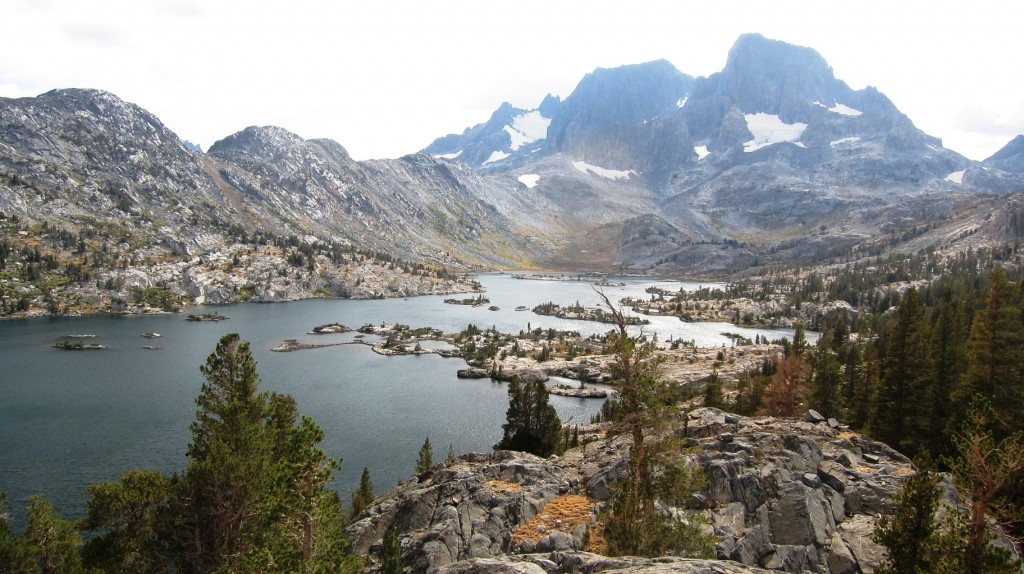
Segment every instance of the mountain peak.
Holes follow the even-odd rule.
[[[209,147],[208,152],[213,154],[220,153],[234,149],[241,149],[253,147],[270,145],[274,146],[289,145],[295,145],[304,141],[301,137],[283,128],[275,126],[249,126],[242,130],[217,141]]]
[[[547,136],[551,150],[566,151],[585,145],[588,140],[603,139],[602,133],[617,126],[631,126],[674,113],[689,94],[694,81],[693,77],[679,71],[667,60],[662,59],[639,64],[627,65],[614,68],[598,68],[585,76],[562,104],[559,114],[553,120]]]
[[[1006,145],[990,157],[982,162],[987,166],[994,167],[1010,173],[1024,173],[1024,135],[1018,135]]]
[[[821,55],[813,49],[766,38],[759,34],[745,34],[740,36],[730,50],[725,68],[720,74],[722,86],[744,113],[762,113],[777,114],[796,113],[801,109],[818,101],[830,108],[852,92],[845,84],[834,77],[832,69]]]

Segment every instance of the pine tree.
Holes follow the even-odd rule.
[[[1021,320],[1021,309],[1017,306],[1019,296],[1018,287],[1010,282],[1001,268],[996,268],[990,275],[990,283],[983,307],[977,313],[973,322],[968,343],[966,370],[953,394],[953,401],[959,404],[965,404],[976,394],[985,398],[993,407],[997,420],[1003,428],[1005,434],[1012,430],[1024,428],[1024,387],[1021,383],[1024,378],[1024,325]],[[954,430],[963,421],[962,417],[955,417],[952,422]]]
[[[843,382],[841,368],[837,354],[827,344],[819,344],[814,356],[815,360],[809,396],[809,406],[827,418],[839,416],[842,410],[842,398],[841,391]]]
[[[430,471],[433,466],[433,450],[428,436],[424,442],[419,452],[416,467],[416,474],[422,475]]]
[[[920,458],[915,461],[916,472],[905,480],[902,488],[893,501],[894,515],[882,517],[876,526],[873,536],[875,542],[886,547],[888,551],[886,559],[877,571],[881,574],[912,574],[931,572],[940,557],[935,555],[936,533],[935,513],[938,508],[940,496],[939,482],[941,477],[926,459]]]
[[[545,457],[562,452],[564,445],[561,421],[554,407],[549,404],[547,389],[543,381],[538,380],[523,384],[517,377],[509,383],[509,405],[506,415],[502,439],[495,445],[495,449],[523,451]]]
[[[379,574],[401,574],[403,569],[401,557],[402,551],[396,525],[396,521],[392,519],[387,528],[384,534],[381,561]]]
[[[451,443],[449,444],[445,463],[449,464],[454,464],[457,460],[453,445]]]
[[[250,570],[256,568],[298,572],[313,567],[340,568],[347,562],[341,551],[343,518],[339,499],[325,487],[340,463],[327,457],[318,447],[324,433],[306,416],[297,421],[295,403],[290,397],[257,391],[259,379],[249,348],[235,333],[224,336],[200,370],[206,379],[196,401],[198,407],[184,475],[173,477],[167,519],[161,526],[178,571]]]
[[[886,328],[882,345],[884,352],[880,385],[873,402],[870,424],[871,435],[906,453],[915,454],[925,440],[925,426],[920,406],[924,403],[929,378],[927,354],[927,325],[916,289],[910,287],[901,300],[897,314]]]
[[[717,408],[724,408],[725,402],[721,380],[717,371],[718,370],[714,370],[709,377],[704,391],[703,406]]]
[[[810,371],[810,367],[804,359],[802,355],[791,352],[788,356],[781,358],[776,365],[775,372],[771,379],[766,394],[766,410],[769,415],[781,417],[791,417],[797,414],[799,410],[805,406],[805,393],[806,381]]]
[[[962,304],[953,300],[951,292],[947,292],[937,306],[931,340],[931,383],[927,395],[926,435],[928,439],[925,444],[932,457],[947,455],[951,448],[947,426],[954,414],[954,403],[951,398],[961,374],[964,358],[966,321]]]
[[[949,466],[956,486],[968,499],[968,512],[965,536],[964,572],[971,574],[1006,571],[1009,556],[989,544],[992,536],[988,526],[998,502],[1021,480],[1024,469],[1024,431],[1019,430],[1002,440],[996,440],[992,428],[999,428],[996,412],[984,397],[976,395],[967,413],[965,421],[960,431],[952,437],[958,457],[943,460]]]
[[[85,572],[79,551],[82,544],[82,537],[75,524],[60,517],[54,510],[51,504],[39,496],[35,495],[30,498],[27,516],[27,525],[22,537],[23,551],[33,558],[34,566],[29,572],[38,572],[42,574],[77,574]]]
[[[106,572],[158,573],[167,571],[169,563],[163,555],[161,541],[158,535],[159,520],[163,518],[160,514],[170,495],[170,479],[159,472],[132,470],[121,475],[117,482],[91,484],[88,489],[89,499],[83,529],[99,533],[87,542],[82,550],[83,560],[88,568],[98,568]]]
[[[703,475],[700,470],[686,465],[680,455],[686,451],[675,440],[648,441],[649,434],[662,431],[668,422],[674,399],[667,385],[657,374],[657,363],[651,357],[652,345],[628,334],[626,319],[622,311],[614,306],[605,294],[600,294],[614,321],[615,329],[608,334],[608,343],[613,355],[612,374],[621,384],[614,411],[613,428],[631,438],[627,472],[615,487],[615,495],[604,517],[604,533],[611,555],[659,556],[668,553],[690,556],[709,556],[713,545],[711,538],[701,533],[701,518],[694,516],[681,521],[661,512],[657,505],[659,499],[671,503],[690,494],[702,481]]]
[[[374,501],[373,486],[368,469],[365,466],[362,472],[358,489],[352,493],[352,500],[349,515],[349,521],[355,520],[362,511]]]
[[[0,571],[7,572],[21,572],[28,571],[32,566],[32,559],[25,550],[21,540],[13,534],[7,507],[7,493],[0,490]]]

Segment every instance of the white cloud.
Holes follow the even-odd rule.
[[[13,98],[18,98],[23,97],[24,94],[19,86],[15,84],[9,83],[0,83],[0,97]]]

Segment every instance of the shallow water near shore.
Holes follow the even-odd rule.
[[[106,316],[0,321],[0,490],[7,491],[10,514],[19,528],[30,494],[43,494],[66,519],[81,517],[88,484],[116,479],[123,471],[138,467],[169,472],[182,471],[198,394],[203,380],[199,368],[223,334],[234,332],[250,343],[264,389],[293,395],[301,413],[311,416],[326,433],[323,450],[344,462],[334,484],[347,504],[364,466],[368,467],[378,495],[412,474],[419,448],[430,437],[436,462],[444,459],[450,443],[456,452],[487,451],[499,439],[507,405],[507,385],[486,380],[459,380],[455,375],[465,361],[432,355],[382,357],[364,345],[344,345],[279,354],[269,350],[290,337],[306,343],[351,342],[357,334],[307,335],[314,326],[336,322],[355,328],[367,323],[396,322],[415,327],[437,327],[446,332],[462,331],[469,324],[514,333],[534,327],[577,330],[584,334],[608,332],[609,325],[544,317],[514,308],[549,302],[597,306],[600,298],[590,282],[518,280],[504,274],[481,275],[490,304],[478,307],[444,304],[441,296],[368,301],[328,300],[190,308],[177,315],[123,318]],[[778,339],[792,332],[742,328],[720,323],[689,324],[670,317],[652,317],[645,333],[657,332],[659,339],[680,338],[708,347],[731,343],[719,333],[729,331],[751,337],[756,333]],[[563,420],[584,423],[600,408],[602,400],[550,397]],[[646,286],[695,289],[702,284],[624,278],[625,287],[601,287],[615,301],[626,296],[645,297]],[[107,350],[63,351],[52,348],[63,336],[89,334]],[[231,319],[217,322],[188,322],[187,313],[217,312]],[[145,333],[161,333],[159,338],[142,338]]]

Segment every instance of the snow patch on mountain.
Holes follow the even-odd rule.
[[[685,106],[686,102],[687,102],[689,97],[685,96],[677,100],[676,104],[677,108],[681,108]]]
[[[701,146],[695,146],[694,149],[695,153],[697,153],[698,157],[698,161],[699,161],[710,155],[708,148],[705,144]]]
[[[512,125],[503,128],[506,133],[508,133],[511,139],[511,150],[515,151],[524,145],[545,138],[547,134],[547,130],[551,122],[550,118],[543,117],[539,110],[533,110],[515,117],[514,116]]]
[[[965,170],[961,170],[959,171],[953,172],[946,176],[944,180],[957,184],[962,184]]]
[[[858,142],[862,139],[858,136],[851,136],[853,137],[848,137],[837,140],[831,141],[829,145],[833,148],[836,148],[845,145],[853,144]]]
[[[795,143],[803,147],[799,142],[804,131],[807,127],[806,123],[796,122],[792,124],[788,124],[781,120],[778,115],[762,113],[744,115],[748,129],[753,136],[753,139],[743,143],[745,152],[752,152],[767,146],[779,143]]]
[[[482,165],[497,162],[508,158],[511,154],[498,150],[494,150],[490,155],[487,160],[484,161]]]
[[[572,164],[574,168],[582,173],[587,174],[595,175],[606,178],[615,180],[620,179],[627,179],[636,172],[632,170],[614,170],[592,165],[582,161],[573,161]]]
[[[457,158],[462,154],[463,150],[459,150],[451,153],[435,155],[434,158],[442,159],[453,160]]]
[[[525,174],[518,177],[518,181],[527,187],[531,189],[535,187],[539,181],[540,177],[538,174]]]
[[[827,106],[819,101],[814,102],[814,104],[827,109],[828,111],[842,115],[854,117],[861,115],[863,112],[840,103],[836,103],[831,107]]]

